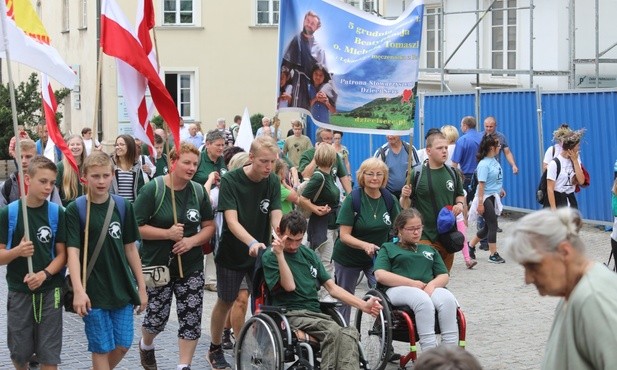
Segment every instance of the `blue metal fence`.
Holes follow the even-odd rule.
[[[433,94],[425,96],[423,104],[424,118],[421,126],[420,109],[416,109],[414,133],[414,145],[421,148],[420,141],[429,128],[450,124],[459,127],[461,118],[468,115],[475,115],[477,102],[480,116],[477,128],[482,129],[482,119],[489,115],[496,116],[497,130],[505,133],[519,169],[519,175],[513,175],[511,167],[502,154],[501,161],[504,171],[504,186],[508,195],[504,200],[506,206],[524,210],[532,210],[540,208],[535,199],[535,190],[541,174],[541,166],[544,150],[552,145],[552,132],[562,123],[568,123],[573,129],[586,128],[587,132],[581,146],[582,160],[591,177],[591,186],[578,194],[581,212],[586,219],[602,222],[612,222],[611,201],[611,188],[613,176],[613,165],[617,156],[617,144],[612,141],[617,139],[617,90],[541,92],[539,98],[536,91],[526,90],[510,91],[492,91],[482,92],[478,103],[474,93]],[[356,171],[361,162],[369,156],[386,141],[384,136],[362,134],[344,133],[343,143],[349,148],[352,172]],[[314,139],[315,126],[308,124],[308,136]],[[538,122],[538,108],[542,113],[542,122]],[[540,130],[543,138],[540,144]]]

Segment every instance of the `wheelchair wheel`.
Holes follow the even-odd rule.
[[[252,317],[247,320],[242,328],[236,344],[235,354],[236,364],[236,369],[253,369],[274,370],[283,369],[283,345],[281,336],[276,324],[273,319],[263,313]]]
[[[388,306],[384,304],[379,316],[374,317],[359,310],[356,313],[355,324],[360,336],[360,345],[366,361],[371,369],[376,370],[383,370],[386,366],[391,355],[392,334],[391,321],[391,314]],[[381,297],[382,295],[375,291],[371,291],[362,299],[367,300],[372,296],[377,296]],[[382,303],[386,301],[382,298]]]

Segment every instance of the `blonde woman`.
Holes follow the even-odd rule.
[[[459,133],[457,128],[452,125],[443,125],[440,130],[446,138],[448,142],[448,158],[446,162],[447,165],[451,166],[452,162],[451,158],[457,141],[459,137]]]
[[[84,189],[80,180],[83,164],[86,157],[85,145],[82,137],[76,133],[66,138],[67,145],[72,154],[75,161],[79,169],[79,173],[76,173],[65,156],[57,165],[58,171],[57,170],[56,184],[59,188],[59,192],[62,203],[65,207],[76,198],[83,195]]]

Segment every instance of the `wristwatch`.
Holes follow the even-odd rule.
[[[46,281],[48,281],[52,279],[52,274],[45,269],[43,269],[43,271],[46,276],[45,282]]]

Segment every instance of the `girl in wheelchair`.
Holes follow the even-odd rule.
[[[438,252],[428,245],[418,244],[422,234],[423,222],[421,214],[415,208],[409,208],[399,214],[394,223],[394,227],[398,235],[398,241],[383,244],[377,255],[374,267],[378,288],[385,291],[393,306],[407,306],[414,312],[419,340],[422,350],[437,347],[435,328],[435,312],[437,315],[441,332],[442,344],[457,346],[459,337],[457,321],[457,303],[455,297],[445,287],[449,280],[448,272],[443,261]]]

